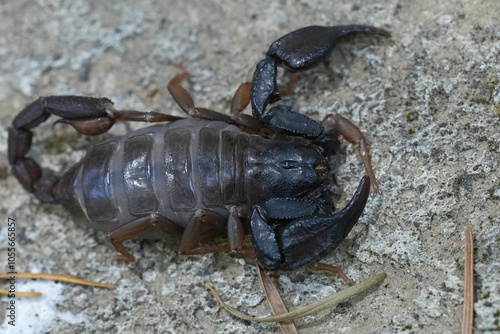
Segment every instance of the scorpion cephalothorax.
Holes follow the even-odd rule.
[[[357,127],[340,115],[328,115],[320,124],[306,116],[279,106],[268,109],[268,105],[280,100],[279,89],[276,83],[277,65],[295,71],[313,67],[327,57],[339,38],[354,33],[365,33],[389,36],[388,31],[368,26],[351,25],[334,27],[309,26],[287,34],[272,44],[263,60],[258,63],[252,82],[241,85],[234,97],[230,115],[194,106],[191,95],[180,85],[188,73],[178,74],[167,86],[176,102],[191,118],[184,119],[160,113],[116,109],[108,98],[57,96],[42,97],[30,104],[15,118],[9,131],[9,159],[13,173],[22,185],[43,202],[61,203],[74,214],[86,216],[91,227],[107,232],[115,248],[131,262],[135,259],[123,246],[123,241],[136,237],[162,238],[169,233],[181,236],[179,251],[194,254],[218,251],[233,251],[240,254],[249,254],[242,247],[245,232],[250,233],[255,253],[261,265],[269,269],[294,269],[309,263],[338,245],[347,235],[362,213],[369,194],[370,182],[375,192],[378,188],[370,163],[370,156],[365,139]],[[34,160],[26,155],[32,144],[32,130],[51,115],[62,117],[58,122],[70,124],[81,134],[92,135],[104,133],[117,121],[168,122],[138,130],[121,137],[112,138],[92,148],[80,162],[60,177],[42,167]],[[367,176],[363,177],[353,198],[344,209],[336,214],[328,189],[328,156],[331,152],[330,140],[339,135],[358,145]],[[200,246],[200,239],[214,231],[228,233],[229,245]],[[266,131],[278,134],[279,140],[258,135]],[[250,102],[252,107],[253,117],[241,113]],[[302,141],[286,140],[290,136],[306,138]]]

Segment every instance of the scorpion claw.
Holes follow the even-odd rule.
[[[275,269],[280,269],[282,261],[282,257],[275,232],[272,228],[266,221],[262,215],[261,209],[257,206],[254,211],[251,218],[251,235],[253,246],[259,262],[264,268],[272,270]]]
[[[380,36],[389,37],[390,33],[383,29],[370,26],[360,25],[348,25],[344,26],[335,26],[331,27],[321,26],[313,26],[305,27],[289,33],[273,42],[265,56],[275,59],[276,63],[286,68],[291,71],[305,70],[313,67],[323,60],[328,57],[338,41],[343,37],[355,33],[364,33],[382,35]]]
[[[264,112],[267,105],[280,100],[280,95],[277,88],[276,78],[277,74],[277,67],[275,62],[270,57],[262,60],[257,64],[252,81],[251,92],[251,97],[252,113],[255,118],[260,119]]]
[[[332,216],[310,216],[293,220],[280,232],[276,232],[275,224],[269,225],[266,221],[260,208],[255,209],[251,219],[252,241],[259,261],[266,269],[277,269],[292,270],[306,265],[329,250],[336,248],[347,235],[355,224],[363,211],[370,191],[370,180],[369,176],[364,176],[360,182],[357,190],[352,199],[344,209]]]
[[[361,181],[352,199],[345,208],[333,216],[304,218],[293,221],[290,225],[285,228],[281,234],[284,260],[283,269],[295,269],[307,264],[321,255],[327,250],[336,248],[348,234],[358,220],[364,208],[368,198],[370,189],[370,180],[368,176],[364,176]],[[302,251],[307,248],[307,252]]]
[[[361,25],[348,25],[331,27],[319,26],[311,26],[302,28],[285,35],[272,43],[266,54],[266,58],[259,62],[254,73],[251,90],[251,100],[253,116],[261,121],[265,125],[277,132],[294,135],[300,135],[310,138],[318,135],[319,125],[310,130],[309,125],[304,128],[301,123],[302,119],[298,119],[294,112],[282,109],[278,111],[266,111],[267,105],[275,102],[280,99],[276,82],[277,66],[281,66],[290,71],[306,70],[315,66],[328,57],[337,43],[343,37],[355,33],[364,33],[380,35],[386,37],[391,36],[388,31],[376,27]]]

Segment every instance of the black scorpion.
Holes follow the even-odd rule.
[[[230,115],[196,107],[188,92],[180,85],[188,73],[177,75],[167,86],[179,106],[192,118],[185,119],[160,113],[115,109],[110,99],[73,96],[57,96],[41,97],[29,105],[15,117],[9,130],[8,155],[13,173],[22,185],[43,202],[60,203],[76,216],[86,216],[88,226],[107,232],[114,247],[130,262],[135,258],[124,248],[123,241],[136,237],[147,238],[161,238],[173,234],[180,236],[179,252],[190,254],[226,251],[248,256],[248,250],[242,248],[245,232],[250,234],[254,250],[259,262],[264,268],[290,270],[306,265],[339,245],[357,221],[363,210],[370,191],[370,184],[377,190],[366,141],[357,127],[340,115],[328,115],[321,123],[280,106],[266,107],[280,99],[276,78],[278,65],[294,72],[311,68],[326,58],[341,37],[355,33],[365,33],[390,36],[385,30],[368,26],[352,25],[334,27],[312,26],[300,29],[283,36],[271,45],[264,59],[258,63],[251,84],[242,84],[235,95]],[[168,122],[163,125],[154,125],[125,135],[107,140],[89,150],[84,158],[60,177],[42,167],[34,160],[26,155],[32,144],[32,130],[51,115],[62,117],[58,122],[71,124],[80,134],[93,135],[104,133],[117,121]],[[333,153],[334,143],[339,135],[357,144],[366,171],[353,198],[345,208],[336,214],[328,188],[328,156]],[[229,241],[228,245],[204,245],[199,242],[214,234],[227,233]],[[251,101],[253,117],[241,113]]]

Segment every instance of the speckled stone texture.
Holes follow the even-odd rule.
[[[38,96],[64,94],[107,96],[115,101],[117,108],[152,110],[178,115],[182,114],[165,89],[167,82],[184,68],[192,74],[184,86],[192,93],[197,105],[228,112],[232,96],[240,83],[250,80],[256,63],[262,58],[270,43],[287,32],[309,25],[370,24],[392,31],[391,39],[369,36],[344,39],[325,63],[299,76],[298,85],[284,103],[320,121],[327,113],[337,112],[357,124],[367,137],[381,192],[371,196],[363,216],[344,242],[324,261],[343,268],[357,282],[383,271],[389,275],[384,284],[330,310],[296,321],[300,333],[459,333],[462,317],[464,229],[471,224],[475,243],[475,327],[485,334],[500,330],[500,108],[500,32],[498,22],[500,4],[497,0],[445,1],[277,1],[113,1],[16,0],[0,2],[0,165],[7,165],[7,128],[17,112]],[[0,332],[18,333],[280,333],[276,324],[256,324],[235,320],[219,307],[203,285],[209,281],[231,305],[251,314],[270,314],[254,266],[227,254],[192,256],[177,255],[175,240],[127,242],[138,261],[121,267],[109,264],[115,253],[104,234],[79,227],[60,206],[41,204],[9,174],[0,179],[0,271],[6,271],[6,227],[8,216],[17,219],[16,270],[68,274],[117,285],[116,291],[49,282],[18,281],[18,291],[40,290],[46,296],[36,299],[17,299],[17,327],[7,326],[4,311],[0,312]],[[103,138],[82,138],[67,126],[53,126],[50,120],[35,130],[35,142],[31,152],[45,167],[62,171],[76,162],[89,146]],[[282,275],[276,281],[287,305],[293,310],[345,287],[340,277],[299,271]],[[364,172],[354,146],[344,144],[345,158],[338,170],[339,187],[342,191],[339,207],[349,200]],[[111,130],[114,136],[142,125],[120,125]],[[292,76],[280,70],[278,81],[285,84]],[[8,299],[0,297],[0,310],[6,309]]]

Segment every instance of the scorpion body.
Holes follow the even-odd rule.
[[[223,122],[192,119],[186,119],[144,128],[120,137],[111,138],[91,148],[80,162],[61,177],[55,194],[56,200],[75,215],[84,215],[90,227],[106,232],[110,232],[120,226],[140,217],[156,213],[185,228],[195,212],[200,209],[212,211],[227,220],[230,208],[235,205],[248,208],[276,197],[297,197],[314,189],[324,178],[327,164],[323,156],[313,148],[296,142],[271,140],[244,132],[235,126]],[[303,168],[309,167],[308,180],[310,184],[289,182],[289,188],[266,183],[267,175],[277,168],[287,170],[292,154],[302,160]],[[290,175],[290,181],[294,179],[296,175]],[[292,153],[287,157],[285,150]]]
[[[279,89],[276,83],[277,65],[295,71],[310,68],[326,58],[340,37],[359,32],[389,36],[387,31],[373,27],[353,25],[336,27],[311,26],[287,34],[272,44],[264,59],[258,63],[252,82],[241,85],[234,98],[230,116],[195,106],[191,96],[180,84],[187,76],[186,72],[173,78],[167,87],[177,103],[191,118],[185,119],[160,113],[128,110],[116,110],[109,99],[71,96],[56,96],[42,97],[30,104],[16,116],[9,131],[9,159],[13,173],[24,187],[42,201],[62,204],[76,216],[86,217],[89,226],[108,233],[113,246],[130,262],[135,258],[124,248],[123,241],[133,238],[162,238],[169,234],[181,236],[179,251],[188,255],[219,251],[232,251],[244,256],[243,241],[245,233],[249,233],[259,264],[268,269],[294,269],[308,264],[336,247],[347,235],[362,213],[370,191],[370,182],[376,192],[377,186],[370,162],[370,156],[364,136],[354,124],[339,115],[329,115],[320,123],[298,113],[279,106],[267,109],[268,105],[279,101]],[[117,121],[169,122],[141,129],[121,137],[112,138],[90,149],[82,160],[60,177],[42,167],[34,160],[26,155],[31,147],[32,130],[51,115],[62,117],[58,122],[70,124],[80,133],[90,135],[104,133]],[[329,190],[330,182],[328,157],[335,153],[335,143],[339,135],[357,144],[366,171],[353,198],[345,208],[335,214]],[[228,233],[229,245],[206,246],[200,243],[214,234]],[[253,117],[241,113],[250,102],[252,106]]]

